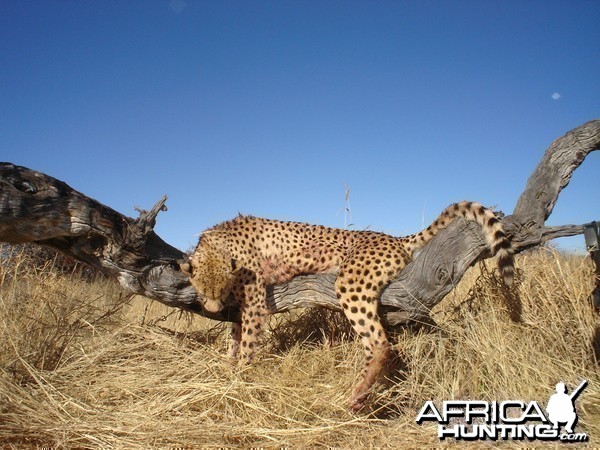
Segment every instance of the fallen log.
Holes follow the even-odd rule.
[[[166,195],[150,211],[140,210],[139,218],[130,218],[90,198],[51,176],[9,163],[0,163],[0,241],[11,243],[33,242],[56,250],[82,261],[111,276],[115,276],[126,290],[166,304],[221,321],[235,321],[239,319],[239,312],[233,301],[221,313],[210,313],[202,308],[196,293],[178,267],[178,262],[186,257],[183,252],[163,241],[153,230],[158,213],[166,210]],[[480,228],[475,223],[457,220],[432,240],[414,259],[385,291],[381,299],[383,317],[389,325],[396,325],[412,321],[428,320],[429,312],[461,279],[468,267],[490,255]],[[505,228],[511,237],[517,253],[558,237],[571,236],[583,233],[583,225],[545,226],[562,189],[567,186],[574,171],[590,152],[600,148],[600,120],[593,120],[574,129],[552,143],[531,176],[512,213],[504,218]],[[277,313],[300,307],[322,306],[340,310],[333,288],[335,275],[309,275],[296,278],[286,284],[269,287],[268,300],[271,311]]]

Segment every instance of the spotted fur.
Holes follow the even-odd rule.
[[[354,389],[350,399],[350,407],[356,411],[363,407],[369,390],[382,370],[390,354],[390,345],[378,314],[378,302],[383,290],[411,260],[415,251],[421,248],[454,219],[462,217],[480,224],[493,255],[497,255],[499,268],[506,284],[513,285],[513,249],[501,222],[491,210],[475,202],[461,202],[450,206],[426,229],[407,237],[395,237],[372,231],[352,231],[293,222],[287,222],[244,216],[222,223],[204,232],[189,262],[181,265],[181,269],[190,276],[191,282],[201,296],[205,308],[213,313],[221,310],[230,292],[240,305],[242,322],[233,326],[229,357],[236,357],[240,352],[242,361],[251,358],[256,349],[268,309],[266,302],[266,285],[285,283],[297,275],[319,273],[336,273],[335,289],[338,300],[353,328],[360,337],[364,346],[366,361],[361,380]]]

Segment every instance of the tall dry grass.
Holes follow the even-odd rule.
[[[510,322],[493,278],[483,266],[473,268],[451,294],[432,312],[436,326],[418,331],[403,330],[395,336],[401,360],[394,372],[377,386],[370,411],[355,416],[346,410],[346,400],[363,364],[362,349],[338,314],[316,310],[272,317],[263,352],[252,366],[241,369],[231,367],[224,356],[227,344],[227,327],[204,319],[183,314],[142,298],[129,298],[110,280],[83,281],[76,273],[58,274],[51,266],[32,268],[20,254],[3,252],[0,295],[0,445],[9,448],[45,446],[105,448],[299,446],[344,448],[462,446],[466,443],[439,442],[433,425],[416,425],[415,416],[426,400],[465,399],[501,400],[508,399],[536,400],[545,405],[557,382],[563,380],[571,387],[585,377],[590,383],[577,402],[580,421],[577,430],[589,433],[591,446],[600,443],[600,381],[598,361],[600,322],[588,299],[592,286],[592,269],[586,258],[544,250],[520,256],[520,293],[523,303],[522,323]],[[519,442],[470,443],[474,446],[522,446]]]

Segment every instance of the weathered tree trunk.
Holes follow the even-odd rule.
[[[178,269],[177,261],[186,257],[183,253],[166,243],[154,233],[153,228],[158,212],[165,209],[166,195],[149,212],[141,211],[137,220],[127,217],[74,190],[63,182],[38,172],[8,163],[0,163],[0,241],[12,243],[33,242],[56,249],[116,277],[125,289],[160,302],[218,320],[235,320],[240,316],[234,304],[217,314],[207,312],[201,308],[195,292],[184,275]],[[429,312],[460,280],[467,268],[489,255],[482,232],[476,224],[458,219],[433,239],[385,291],[381,299],[383,314],[388,324],[395,325],[411,320],[427,320]],[[554,142],[548,149],[527,184],[512,215],[504,218],[505,225],[512,238],[516,253],[554,238],[583,233],[583,226],[571,225],[547,228],[544,223],[551,213],[561,191],[568,183],[574,171],[590,152],[600,148],[600,120],[593,120],[571,131]],[[295,278],[288,283],[270,288],[268,299],[272,312],[282,312],[298,307],[319,306],[340,309],[334,293],[334,275],[310,275]]]

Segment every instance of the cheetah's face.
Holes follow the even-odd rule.
[[[207,311],[216,313],[222,310],[231,290],[235,277],[236,266],[234,261],[225,250],[203,249],[190,257],[189,263],[180,264],[181,270],[190,277],[190,281],[193,286],[201,297],[205,308]]]

